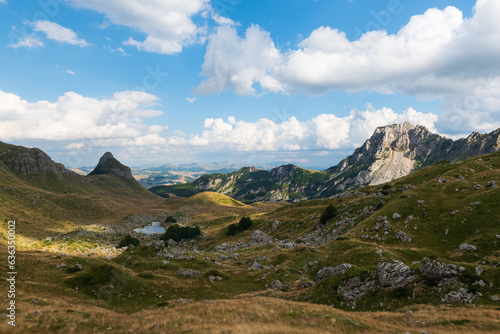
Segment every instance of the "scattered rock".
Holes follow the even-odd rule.
[[[376,269],[377,273],[378,281],[382,287],[390,287],[403,286],[413,281],[416,277],[415,275],[411,275],[411,269],[402,262],[396,260],[391,262],[379,262]]]
[[[387,217],[383,216],[385,217],[380,217],[377,219],[377,223],[375,225],[373,229],[376,230],[381,230],[386,231],[391,229],[391,225],[387,219]]]
[[[273,243],[273,241],[271,237],[270,237],[265,233],[259,230],[255,230],[252,234],[251,238],[251,242],[257,245],[272,245]]]
[[[474,294],[470,293],[464,288],[461,288],[457,291],[452,291],[446,294],[444,298],[442,300],[443,303],[471,303],[476,297]]]
[[[494,295],[490,297],[490,300],[495,301],[500,301],[500,297],[499,297],[495,295]]]
[[[254,262],[250,268],[248,269],[251,270],[257,270],[262,268],[262,264],[261,264],[256,261],[254,261]]]
[[[398,213],[393,213],[392,218],[395,219],[400,219],[401,217],[402,216]]]
[[[477,249],[477,247],[473,245],[470,245],[466,243],[463,243],[465,244],[461,244],[458,248],[461,250],[468,251],[476,251]]]
[[[66,268],[66,264],[65,263],[61,263],[61,264],[56,267],[58,268]]]
[[[480,202],[473,202],[468,205],[475,207],[473,206],[479,206],[480,204]]]
[[[223,278],[219,276],[209,276],[209,279],[210,283],[214,283],[214,282],[223,280]]]
[[[412,241],[411,237],[408,236],[405,232],[401,231],[396,231],[395,233],[394,231],[394,236],[397,241],[404,242],[408,242],[408,243]]]
[[[383,255],[383,251],[381,250],[377,250],[376,252],[381,258]]]
[[[449,264],[438,260],[426,257],[421,260],[420,269],[423,277],[428,281],[434,283],[438,283],[444,279],[457,277],[466,270],[463,268],[453,264]]]
[[[281,223],[279,220],[275,220],[272,224],[272,231],[276,231]]]
[[[353,265],[345,263],[341,264],[334,267],[326,267],[318,271],[315,281],[317,282],[328,278],[335,275],[343,275],[349,268],[353,267]]]
[[[37,310],[34,312],[35,317],[36,316],[37,316],[41,315],[41,311]]]
[[[178,275],[185,277],[196,278],[200,276],[201,274],[201,272],[196,270],[188,269],[180,269],[175,273]]]
[[[485,187],[489,189],[493,189],[496,188],[496,182],[492,180],[492,181],[487,182],[485,186]]]
[[[474,190],[478,190],[482,189],[482,186],[479,184],[475,184],[473,188]]]
[[[478,267],[475,267],[475,273],[478,277],[479,276],[483,273],[484,269],[480,266],[476,266]]]
[[[77,263],[76,262],[75,267],[76,269],[80,271],[84,270],[83,269],[83,266],[81,264]]]
[[[282,283],[278,280],[274,280],[274,282],[273,280],[269,286],[270,289],[277,290],[281,290],[282,288]]]

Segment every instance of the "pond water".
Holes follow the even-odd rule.
[[[165,233],[165,229],[161,226],[160,227],[160,222],[152,222],[151,225],[146,226],[142,228],[140,228],[134,229],[135,232],[148,235],[159,234]]]

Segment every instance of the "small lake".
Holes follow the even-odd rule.
[[[152,222],[151,225],[146,226],[142,228],[140,228],[134,229],[135,232],[148,235],[159,234],[165,233],[165,229],[161,226],[160,227],[160,222]]]

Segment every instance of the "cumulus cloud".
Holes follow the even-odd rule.
[[[93,10],[104,14],[111,23],[131,27],[137,29],[148,36],[143,40],[139,41],[131,37],[125,42],[126,45],[135,46],[140,50],[165,54],[173,54],[182,51],[183,46],[190,45],[197,42],[199,36],[203,34],[204,28],[197,26],[193,20],[193,16],[201,13],[209,8],[209,0],[172,0],[168,1],[156,0],[149,1],[137,0],[67,0],[74,7]]]
[[[282,52],[275,47],[269,33],[255,26],[248,28],[245,37],[239,37],[234,27],[221,27],[211,37],[208,45],[202,72],[204,78],[196,92],[206,94],[223,91],[233,88],[237,94],[254,94],[259,85],[263,92],[301,93],[315,95],[334,90],[342,90],[350,92],[367,90],[387,94],[398,92],[424,99],[443,99],[446,110],[439,123],[440,129],[446,132],[468,131],[472,129],[491,129],[500,122],[500,110],[498,86],[500,75],[498,63],[500,56],[500,22],[497,18],[500,8],[500,2],[496,0],[477,0],[472,18],[464,18],[461,11],[451,5],[442,10],[431,8],[421,15],[414,16],[395,34],[389,34],[383,30],[366,32],[358,40],[350,41],[344,32],[328,27],[320,27],[299,43],[297,48]],[[479,89],[482,94],[476,103],[469,103],[476,96]],[[461,121],[457,123],[449,122],[451,116]]]
[[[159,142],[158,128],[146,126],[142,119],[162,115],[161,111],[153,109],[158,100],[156,96],[142,92],[132,91],[117,92],[111,98],[100,100],[83,96],[73,92],[69,92],[58,98],[56,102],[41,101],[35,102],[29,102],[14,94],[0,91],[0,138],[7,141],[24,139],[45,140],[70,140],[93,139],[105,140],[116,139],[128,141],[132,143],[144,143],[148,140]]]
[[[372,108],[365,111],[353,110],[347,117],[338,117],[332,114],[321,114],[307,121],[301,122],[294,117],[279,123],[266,119],[261,119],[255,122],[237,121],[234,117],[230,117],[226,120],[209,118],[205,120],[203,133],[189,140],[189,144],[196,146],[212,147],[218,150],[261,151],[319,150],[324,149],[334,150],[343,149],[350,149],[360,146],[366,139],[370,137],[376,127],[406,121],[426,126],[431,131],[436,131],[434,124],[439,116],[432,114],[425,114],[410,108],[399,115],[389,108],[376,110]]]
[[[8,47],[13,48],[23,48],[21,47],[30,48],[36,48],[43,47],[44,45],[43,41],[42,41],[38,38],[34,36],[25,36],[20,39],[18,43],[8,45]]]
[[[235,28],[231,26],[220,26],[212,36],[206,52],[202,73],[205,78],[195,92],[202,94],[207,94],[224,91],[234,87],[235,93],[239,95],[255,94],[254,83],[259,83],[262,88],[271,91],[283,91],[281,84],[270,75],[273,68],[281,62],[282,55],[275,47],[269,33],[254,25],[246,30],[245,38],[239,37]]]
[[[48,38],[54,40],[58,42],[65,43],[82,47],[89,46],[89,43],[83,39],[78,38],[77,34],[72,30],[64,27],[54,22],[42,20],[40,20],[32,23],[35,31],[43,32]]]

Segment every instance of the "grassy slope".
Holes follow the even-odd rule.
[[[360,189],[368,196],[308,201],[291,205],[264,203],[245,205],[214,194],[200,194],[190,199],[169,199],[161,209],[180,215],[211,227],[202,231],[208,235],[199,242],[201,252],[189,252],[165,265],[152,247],[141,247],[129,250],[112,260],[85,257],[53,258],[48,253],[28,251],[19,253],[19,266],[23,273],[19,291],[20,315],[24,329],[35,331],[50,328],[51,332],[92,332],[96,331],[121,332],[127,328],[139,332],[152,332],[154,323],[159,325],[158,331],[180,332],[194,328],[193,333],[219,333],[225,330],[245,333],[360,332],[418,332],[424,329],[433,333],[484,333],[500,331],[498,306],[485,297],[476,301],[479,311],[467,306],[435,309],[442,294],[424,285],[413,291],[409,289],[389,289],[368,294],[359,301],[357,310],[374,310],[374,313],[349,313],[313,303],[324,304],[350,310],[336,292],[337,286],[348,277],[365,275],[374,268],[380,257],[375,251],[382,250],[385,259],[400,259],[416,271],[418,264],[412,264],[428,254],[465,266],[469,278],[475,265],[481,264],[486,269],[482,277],[491,286],[481,290],[486,296],[497,293],[500,286],[500,254],[496,234],[500,234],[498,189],[470,189],[475,184],[494,180],[500,183],[500,153],[455,164],[441,163],[391,183],[392,187],[383,198],[372,198],[371,194],[382,190],[382,186]],[[216,260],[218,254],[205,251],[222,242],[247,241],[254,229],[269,231],[273,220],[281,220],[280,228],[269,235],[295,240],[314,230],[321,213],[328,204],[335,204],[340,214],[327,227],[332,229],[341,217],[352,217],[356,223],[355,228],[342,237],[316,248],[300,247],[291,250],[275,249],[271,246],[240,250],[237,260]],[[378,216],[387,216],[395,230],[403,230],[413,239],[412,243],[401,244],[389,238],[386,242],[363,238],[373,226]],[[320,268],[347,262],[356,265],[343,276],[333,277],[306,290],[297,283],[313,279]],[[252,230],[227,238],[222,232],[227,225],[235,222],[243,215],[252,215],[254,223]],[[101,265],[112,265],[110,272],[94,285],[76,290],[84,279],[97,272]],[[201,278],[183,278],[174,273],[182,267],[202,271]],[[71,268],[77,261],[84,266],[84,272],[74,273],[55,267],[63,261]],[[285,287],[281,292],[263,291],[273,279],[279,279]],[[479,251],[470,253],[457,252],[457,246],[464,242],[476,245]],[[363,208],[376,205],[382,201],[386,203],[370,217],[363,216]],[[275,267],[270,270],[248,271],[254,261]],[[409,214],[416,218],[405,228],[403,222]],[[209,282],[209,275],[223,277],[223,281]],[[407,307],[415,311],[411,317],[403,315]],[[408,183],[416,188],[402,192],[402,187]],[[34,317],[32,313],[36,309],[42,310],[42,317]],[[28,303],[31,297],[42,301],[39,305]],[[469,204],[476,201],[482,203],[472,211]],[[394,212],[401,214],[402,219],[391,219]],[[7,282],[0,280],[0,290],[4,291]],[[112,284],[116,287],[110,290],[98,288]],[[27,186],[16,191],[24,192],[33,190]],[[193,300],[186,303],[179,302],[179,297]],[[438,176],[447,179],[446,183],[437,182]],[[252,297],[257,292],[264,294],[263,298]],[[217,304],[205,303],[205,299],[215,300]],[[456,215],[448,215],[451,210],[459,210]],[[21,207],[24,211],[29,203],[23,203]],[[12,201],[15,193],[6,197]],[[465,179],[456,178],[460,173]],[[105,214],[98,218],[104,221]]]

